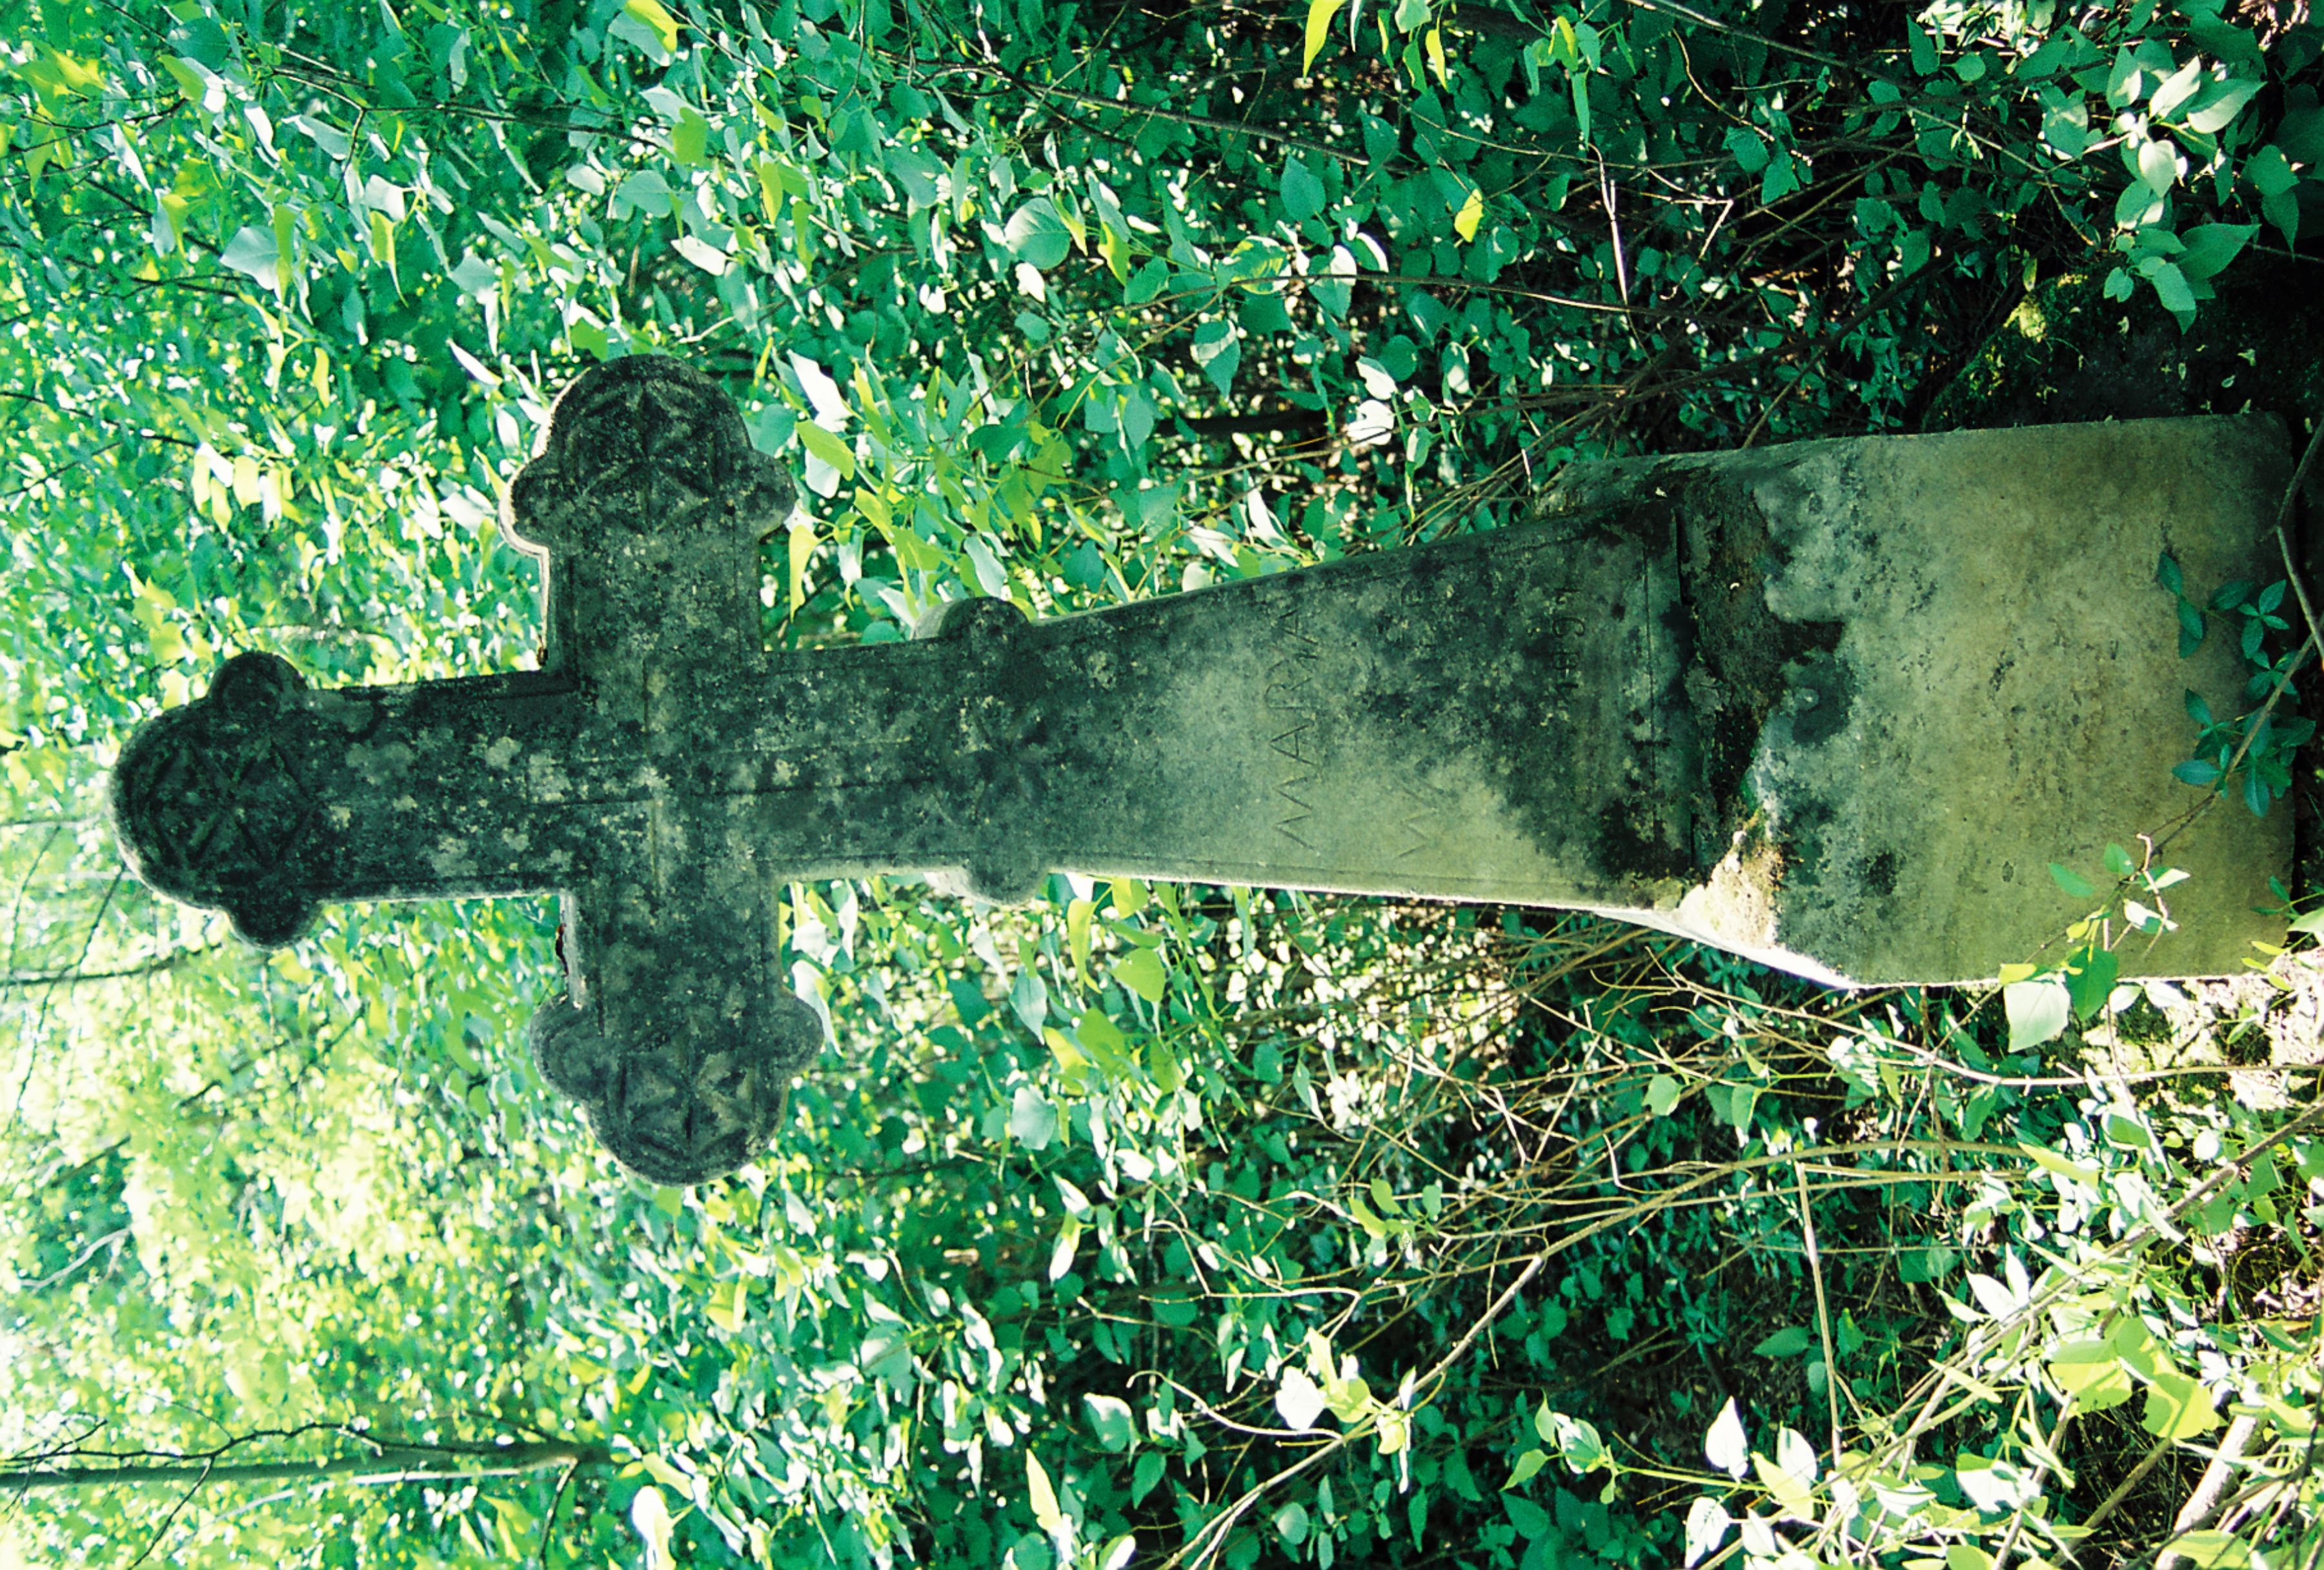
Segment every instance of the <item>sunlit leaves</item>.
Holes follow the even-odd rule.
[[[1454,233],[1464,242],[1474,240],[1484,214],[1484,201],[1481,189],[1471,188],[1459,208],[1453,221]]]
[[[2089,1412],[2103,1411],[2129,1400],[2134,1391],[2130,1374],[2110,1344],[2096,1339],[2070,1342],[2054,1350],[2046,1366],[2051,1378],[2061,1390],[2074,1397],[2080,1409]]]
[[[1295,88],[1286,28],[1148,27],[1139,46],[1035,8],[985,31],[899,12],[596,6],[563,36],[546,10],[138,11],[119,42],[60,39],[34,62],[15,119],[20,448],[46,463],[4,587],[10,642],[0,735],[12,782],[94,768],[57,759],[198,685],[219,650],[282,645],[323,685],[510,670],[539,642],[531,577],[491,549],[495,497],[574,369],[656,347],[696,356],[739,393],[764,451],[805,471],[807,509],[766,551],[769,640],[883,641],[964,592],[1067,609],[1222,577],[1520,518],[1521,488],[1564,463],[1645,439],[1731,445],[1803,365],[1847,366],[1772,408],[1771,437],[1896,418],[1960,298],[2071,264],[2124,185],[2149,226],[2116,256],[2123,288],[2193,302],[2256,244],[2255,217],[2290,236],[2320,134],[2311,97],[2245,90],[2255,67],[2053,51],[1979,76],[1965,42],[1904,23],[1832,77],[1756,65],[1734,35],[1550,8],[1536,37],[1480,35],[1454,7],[1309,5]],[[128,1332],[91,1368],[170,1371],[189,1408],[233,1416],[226,1377],[290,1412],[319,1375],[334,1405],[593,1425],[653,1445],[627,1478],[579,1477],[547,1558],[635,1563],[652,1511],[678,1562],[875,1563],[902,1544],[981,1564],[1089,1518],[1074,1552],[1120,1570],[1130,1522],[1182,1520],[1221,1501],[1221,1427],[1175,1386],[1286,1451],[1353,1436],[1342,1462],[1252,1507],[1251,1538],[1308,1563],[1409,1531],[1418,1551],[1515,1531],[1563,1557],[1591,1505],[1609,1543],[1630,1528],[1574,1477],[1633,1454],[1591,1401],[1598,1369],[1660,1397],[1659,1345],[1768,1347],[1791,1390],[1821,1349],[1800,1303],[1739,1304],[1701,1261],[1801,1257],[1784,1182],[1618,1233],[1628,1276],[1580,1242],[1439,1390],[1388,1402],[1350,1366],[1299,1355],[1327,1300],[1376,1381],[1427,1366],[1475,1324],[1481,1279],[1564,1224],[1532,1202],[1569,1170],[1618,1205],[1656,1193],[1659,1168],[1794,1140],[1822,1045],[1788,1022],[1756,1063],[1725,1038],[1444,947],[1460,915],[1070,881],[1026,912],[975,912],[907,881],[801,898],[786,961],[831,1015],[835,1050],[797,1091],[797,1128],[748,1182],[689,1194],[631,1187],[528,1076],[514,1017],[555,974],[553,910],[477,905],[403,953],[404,910],[263,978],[213,956],[179,965],[152,1027],[91,1029],[91,1103],[142,1130],[136,1268],[170,1273],[171,1309],[219,1356]],[[1881,1215],[1929,1221],[1895,1257],[1956,1284],[1966,1243],[2024,1224],[1987,1197],[2112,1205],[2125,1163],[2163,1186],[2163,1145],[2066,1140],[2057,1101],[1979,1083],[1989,1144]],[[1848,1120],[1953,1138],[1964,1099],[1923,1056],[2006,1080],[2021,1020],[2005,1002],[1958,1039],[1926,1014],[1850,1071]],[[1700,1558],[1808,1484],[1776,1395],[1748,1417],[1775,1445],[1763,1475],[1729,1404],[1705,1454],[1655,1457],[1751,1497],[1689,1512],[1685,1552]],[[548,1488],[436,1517],[382,1562],[534,1554]],[[25,115],[141,84],[158,116],[26,148]],[[265,1300],[291,1337],[343,1334],[347,1348],[295,1375],[232,1305]],[[2094,1024],[2115,979],[2096,947],[2044,980]],[[1925,1326],[1888,1325],[1849,1379],[1926,1365]],[[1520,1104],[1555,1060],[1591,1065],[1565,1125]],[[1886,1233],[1824,1258],[1840,1288],[1888,1279]],[[1715,956],[1670,962],[1723,996],[1781,984]],[[2282,129],[2224,171],[2191,137],[2244,138],[2282,96]],[[2083,1382],[2092,1402],[2147,1390],[2128,1355]],[[73,1278],[127,1313],[145,1279],[96,1274]],[[1840,344],[1814,328],[1910,282]],[[1513,1406],[1537,1370],[1574,1415]],[[2125,919],[2161,927],[2161,895],[2134,882]],[[1523,1138],[1500,1139],[1488,1096],[1516,1098]],[[1633,1278],[1687,1286],[1684,1323]],[[1544,926],[1525,917],[1495,941],[1529,954]],[[2027,1381],[2082,1379],[2061,1351]],[[1605,1137],[1569,1162],[1562,1129]]]
[[[1311,69],[1328,40],[1330,23],[1347,0],[1309,0],[1305,19],[1301,69],[1303,73]]]
[[[2216,1395],[2201,1383],[2171,1368],[2159,1368],[2151,1375],[2140,1424],[2149,1433],[2168,1440],[2193,1439],[2215,1428],[2220,1420],[2215,1408]]]
[[[1703,1452],[1714,1467],[1738,1479],[1743,1476],[1749,1464],[1748,1444],[1734,1402],[1730,1398],[1722,1407],[1707,1433]]]
[[[1314,1427],[1327,1405],[1323,1391],[1302,1368],[1291,1366],[1285,1369],[1274,1401],[1276,1408],[1286,1426],[1295,1430],[1304,1431]]]
[[[1042,1530],[1054,1536],[1064,1532],[1066,1523],[1047,1471],[1036,1456],[1028,1453],[1025,1461],[1028,1502],[1035,1519]]]
[[[622,0],[624,14],[650,29],[663,51],[676,51],[679,37],[679,24],[669,11],[656,0]]]
[[[2071,1013],[2071,996],[2064,984],[2052,977],[2013,983],[2002,989],[2012,1050],[2021,1050],[2052,1040],[2065,1030]]]
[[[672,1519],[660,1489],[650,1484],[640,1488],[631,1501],[630,1518],[645,1549],[645,1563],[649,1570],[675,1570],[678,1562],[671,1547]]]
[[[1059,1124],[1056,1108],[1030,1085],[1018,1086],[1014,1094],[1008,1120],[1008,1130],[1030,1150],[1038,1151],[1046,1149],[1056,1135]]]
[[[1212,320],[1196,328],[1191,351],[1196,364],[1221,394],[1231,392],[1242,353],[1240,339],[1232,323]]]
[[[1135,1441],[1135,1429],[1130,1408],[1127,1402],[1112,1396],[1093,1393],[1083,1398],[1087,1418],[1093,1432],[1104,1450],[1117,1454],[1129,1450]]]

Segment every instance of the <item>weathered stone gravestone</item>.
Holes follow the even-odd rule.
[[[253,943],[289,942],[321,901],[562,891],[567,988],[533,1020],[536,1059],[622,1161],[653,1180],[683,1184],[731,1169],[762,1148],[821,1027],[779,980],[774,900],[782,882],[920,869],[990,900],[1028,898],[1051,870],[1587,909],[1701,939],[1801,974],[1841,984],[1978,979],[2030,954],[2079,913],[2045,875],[2048,861],[2083,864],[2184,808],[2182,688],[2232,688],[2229,651],[2181,663],[2153,564],[2168,546],[2195,585],[2257,576],[2285,465],[2273,420],[2193,420],[1812,443],[1727,457],[1600,466],[1569,474],[1530,525],[1038,623],[994,599],[953,603],[915,642],[770,655],[759,646],[759,544],[794,504],[789,478],[753,449],[724,392],[676,362],[641,356],[589,372],[560,400],[545,448],[509,492],[509,538],[545,560],[546,653],[540,670],[394,688],[314,690],[274,655],[236,656],[200,700],[152,721],[122,753],[113,793],[125,854],[155,889],[227,914]],[[2174,844],[2181,933],[2126,950],[2128,974],[2222,973],[2276,927],[2251,910],[2289,861],[2287,821],[2220,810]]]

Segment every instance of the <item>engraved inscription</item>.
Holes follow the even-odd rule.
[[[1439,828],[1444,820],[1444,806],[1441,800],[1434,800],[1418,790],[1399,786],[1398,792],[1402,812],[1397,825],[1409,842],[1396,854],[1395,859],[1400,862],[1434,845]]]
[[[1575,596],[1571,589],[1560,589],[1547,599],[1545,627],[1552,651],[1548,658],[1547,688],[1562,704],[1579,697],[1582,689],[1582,673],[1575,655],[1584,637],[1587,627],[1573,603]]]
[[[1288,840],[1313,854],[1316,847],[1308,836],[1313,826],[1313,800],[1320,777],[1321,752],[1313,686],[1320,647],[1304,623],[1296,597],[1287,596],[1273,609],[1277,621],[1273,647],[1278,651],[1269,668],[1262,702],[1271,750],[1283,761],[1276,791],[1278,815],[1275,827]]]

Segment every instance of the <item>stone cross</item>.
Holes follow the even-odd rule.
[[[542,451],[510,487],[504,531],[545,562],[546,653],[540,670],[398,687],[315,690],[272,654],[230,659],[202,698],[150,722],[122,752],[112,790],[124,853],[155,889],[226,914],[254,944],[290,941],[321,901],[561,891],[566,984],[530,1027],[536,1061],[622,1162],[657,1182],[696,1182],[749,1160],[770,1138],[792,1078],[820,1049],[819,1022],[780,983],[774,905],[782,882],[915,869],[988,900],[1028,900],[1050,871],[1584,909],[1665,929],[1839,984],[1987,978],[2082,914],[2050,881],[2049,861],[2098,871],[2104,845],[2163,824],[2192,798],[2167,771],[2188,750],[2181,690],[2234,691],[2232,651],[2177,659],[2172,606],[2151,576],[2166,546],[2194,585],[2264,577],[2269,519],[2286,471],[2279,425],[2249,416],[1813,442],[1748,453],[1574,469],[1525,525],[1036,623],[1001,599],[954,601],[909,642],[775,654],[760,648],[759,545],[795,503],[789,477],[752,448],[726,395],[678,362],[641,356],[587,372],[559,400]],[[2252,912],[2289,862],[2287,816],[2218,810],[2172,845],[2180,935],[2126,949],[2126,974],[2217,974],[2282,927]]]

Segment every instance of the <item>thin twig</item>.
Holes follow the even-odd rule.
[[[1835,1476],[1840,1473],[1843,1428],[1834,1340],[1803,1164],[1794,1166],[1805,1251],[1813,1287],[1818,1326],[1823,1356],[1824,1380],[1830,1411],[1830,1443]]]

